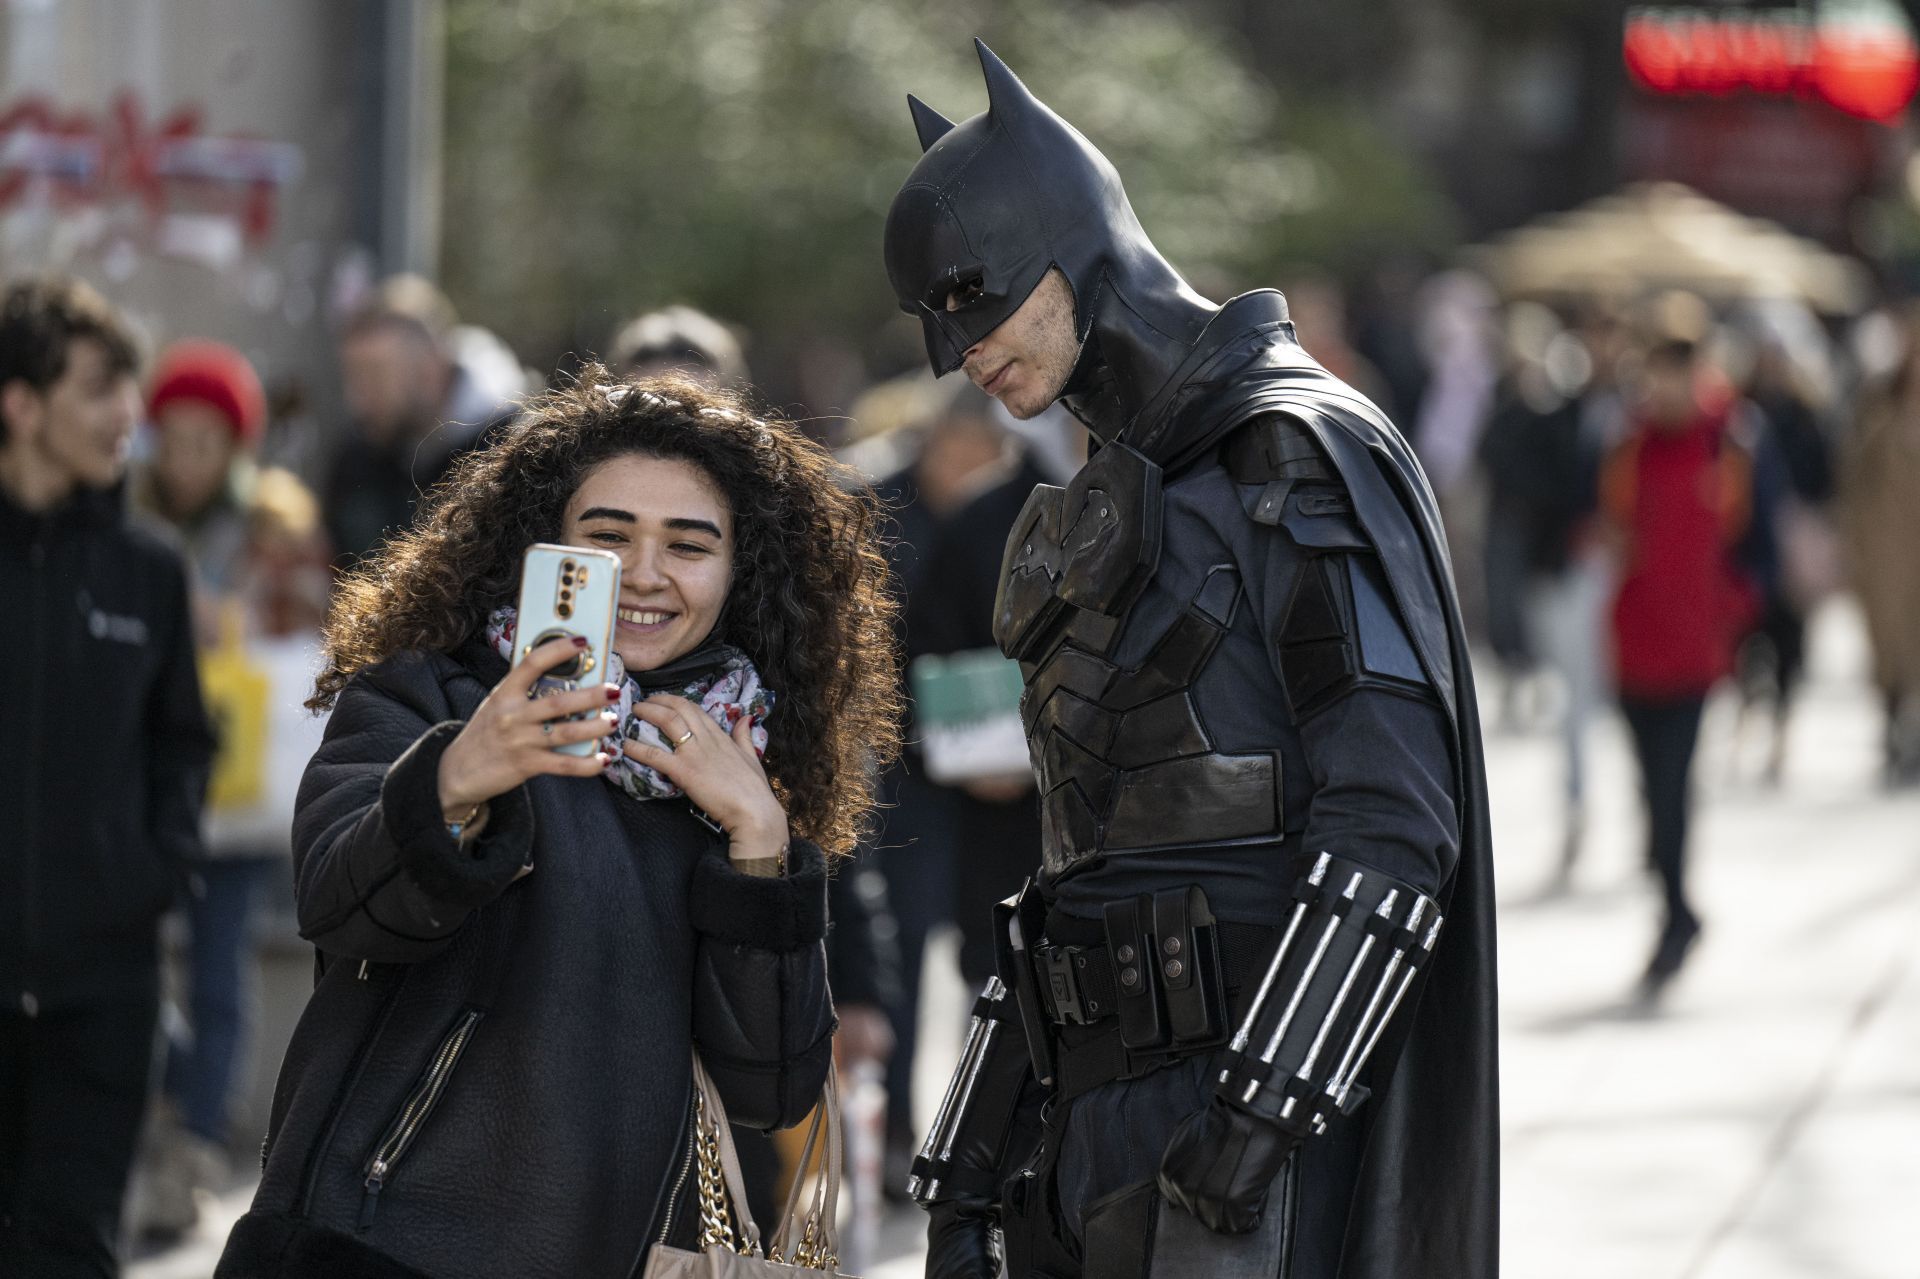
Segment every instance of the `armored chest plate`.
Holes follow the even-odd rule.
[[[1159,565],[1162,517],[1160,468],[1132,450],[1109,445],[1066,488],[1039,486],[1030,497],[1008,543],[996,607],[995,636],[1005,653],[1021,661],[1025,680],[1022,711],[1043,806],[1043,872],[1053,880],[1096,858],[1138,850],[1276,835],[1281,829],[1280,766],[1276,752],[1232,755],[1219,753],[1197,709],[1191,689],[1231,625],[1242,596],[1241,576],[1232,564],[1216,565],[1192,588],[1185,610],[1164,625],[1143,661],[1125,666],[1113,658],[1116,640]]]
[[[1006,656],[1025,662],[1035,661],[1056,638],[1060,627],[1072,621],[1066,611],[1077,610],[1116,623],[1149,580],[1159,559],[1162,504],[1161,469],[1136,451],[1117,445],[1101,449],[1066,487],[1037,485],[1016,521],[1006,547],[994,615],[994,637]],[[1107,641],[1118,627],[1106,626]]]

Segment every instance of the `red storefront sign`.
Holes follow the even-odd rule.
[[[1753,10],[1735,13],[1648,8],[1629,11],[1623,38],[1623,57],[1633,82],[1654,93],[1724,96],[1740,92],[1815,98],[1858,118],[1888,123],[1899,118],[1920,86],[1920,50],[1897,12],[1827,21],[1799,9]]]

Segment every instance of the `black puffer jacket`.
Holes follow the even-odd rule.
[[[438,757],[507,666],[477,643],[457,655],[405,654],[360,674],[342,693],[302,785],[294,834],[301,930],[320,949],[318,986],[289,1046],[269,1124],[262,1184],[217,1270],[218,1276],[630,1276],[656,1238],[690,1241],[695,1213],[689,1163],[690,1049],[697,1044],[736,1121],[774,1128],[803,1118],[825,1079],[834,1024],[824,970],[825,866],[819,849],[796,841],[788,878],[754,879],[730,868],[722,845],[679,800],[638,803],[598,779],[540,777],[492,801],[485,831],[465,852],[444,832],[437,800]]]

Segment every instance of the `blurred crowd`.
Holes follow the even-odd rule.
[[[1920,313],[1887,306],[1840,322],[1788,301],[1718,303],[1677,291],[1563,303],[1501,300],[1480,277],[1452,271],[1345,292],[1330,279],[1300,279],[1287,289],[1302,344],[1337,374],[1378,400],[1413,442],[1442,501],[1469,623],[1496,675],[1488,712],[1503,724],[1554,722],[1565,745],[1564,875],[1574,869],[1587,819],[1587,731],[1612,706],[1624,716],[1639,761],[1648,816],[1647,861],[1663,888],[1665,919],[1644,980],[1650,996],[1678,971],[1702,926],[1685,878],[1691,764],[1707,693],[1728,679],[1768,738],[1760,776],[1779,782],[1811,611],[1829,594],[1851,589],[1866,617],[1885,716],[1883,770],[1888,787],[1920,785],[1920,406]],[[140,386],[105,410],[118,461],[75,476],[184,558],[190,579],[190,634],[213,738],[206,814],[170,922],[164,1066],[140,1139],[131,1228],[161,1241],[192,1228],[201,1191],[224,1187],[242,1138],[231,1122],[250,1056],[278,1059],[278,1045],[250,1043],[261,943],[288,929],[289,828],[301,770],[325,726],[306,710],[333,578],[401,527],[456,458],[510,428],[517,398],[544,383],[488,332],[463,323],[433,284],[412,276],[386,280],[337,324],[340,422],[278,421],[259,377],[239,349],[194,337],[172,342],[142,367],[120,353],[116,328],[66,325]],[[993,971],[989,905],[1017,890],[1037,860],[1039,821],[1030,775],[1018,762],[937,781],[913,747],[882,781],[883,805],[866,849],[834,882],[830,957],[844,1072],[884,1084],[885,1187],[899,1188],[916,1143],[910,1104],[919,1000],[930,936],[957,928],[961,974],[976,987]],[[911,375],[875,384],[843,417],[818,419],[824,441],[892,510],[892,563],[908,663],[992,650],[990,621],[1004,537],[1035,483],[1063,483],[1085,457],[1085,433],[1060,410],[1018,423],[972,386]],[[622,376],[681,370],[734,386],[750,380],[741,333],[716,318],[677,306],[619,324],[597,357]],[[73,358],[39,368],[10,358],[1,392],[0,532],[26,546],[49,533],[20,456],[39,447],[68,378],[95,375]],[[38,280],[9,289],[6,341],[17,342],[48,306],[85,317],[112,311],[85,287]],[[779,1157],[757,1139],[741,1148],[769,1193]],[[130,1149],[101,1151],[103,1178],[134,1157]]]

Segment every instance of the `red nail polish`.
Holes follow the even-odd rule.
[[[606,686],[606,696],[609,701],[618,701],[620,696],[620,689],[614,686]]]
[[[573,636],[572,641],[573,645],[577,648],[583,649],[587,647],[589,641],[584,636]]]

